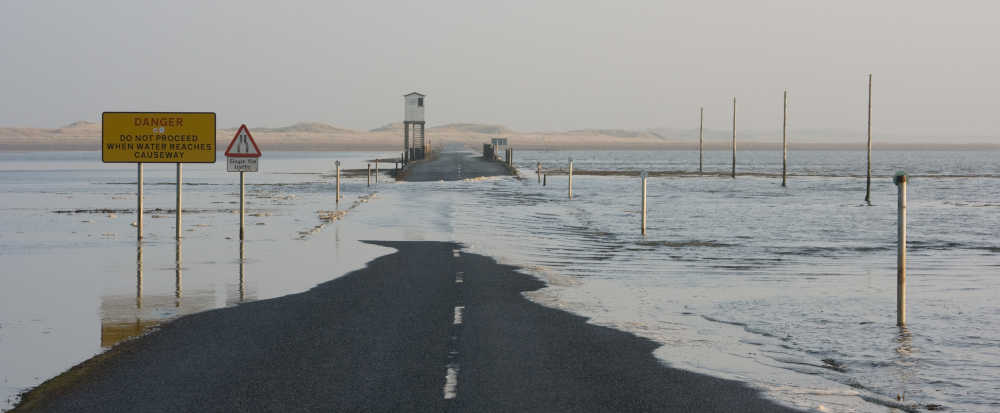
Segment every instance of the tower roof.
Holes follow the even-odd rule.
[[[403,96],[405,97],[413,95],[417,95],[421,97],[427,96],[426,95],[416,92],[412,92],[404,95]]]

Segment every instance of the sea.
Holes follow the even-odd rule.
[[[865,201],[866,152],[792,150],[786,187],[781,185],[781,154],[777,151],[738,152],[735,179],[730,177],[730,151],[706,151],[701,174],[697,151],[514,151],[517,177],[474,178],[456,182],[399,183],[385,175],[369,183],[364,171],[374,158],[394,156],[391,152],[268,152],[261,160],[259,173],[246,173],[246,240],[239,241],[239,173],[226,173],[224,163],[183,165],[182,239],[175,239],[176,165],[144,164],[143,239],[136,239],[136,164],[103,164],[97,152],[2,152],[0,162],[0,411],[12,407],[22,392],[111,347],[182,315],[300,292],[347,273],[393,250],[360,242],[364,240],[460,241],[469,252],[487,255],[547,282],[547,288],[525,294],[533,301],[588,317],[591,323],[627,331],[663,344],[654,354],[665,365],[743,382],[778,402],[810,411],[923,411],[990,412],[1000,410],[1000,160],[1000,151],[874,151],[870,203]],[[897,193],[893,174],[908,173],[907,325],[896,326]],[[641,171],[647,171],[648,224],[641,234]],[[342,199],[337,202],[334,161],[342,162]],[[571,158],[575,169],[572,200],[566,171]],[[548,176],[536,175],[539,163]]]

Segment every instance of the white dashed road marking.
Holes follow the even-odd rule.
[[[457,390],[459,366],[458,363],[450,363],[447,368],[445,380],[445,384],[443,390],[443,396],[445,400],[457,398]]]
[[[453,325],[461,325],[463,322],[463,316],[464,306],[456,306],[454,309],[454,316]]]

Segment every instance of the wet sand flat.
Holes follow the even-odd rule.
[[[88,361],[27,394],[17,411],[533,411],[787,411],[759,397],[757,392],[739,383],[665,367],[651,355],[656,343],[613,329],[587,324],[584,318],[529,302],[521,293],[543,287],[544,283],[484,256],[459,252],[460,245],[438,241],[373,242],[398,251],[371,261],[368,266],[303,293],[186,316],[165,325],[158,331],[117,347],[104,356]]]

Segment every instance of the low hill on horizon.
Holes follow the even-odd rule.
[[[498,124],[464,122],[431,126],[426,129],[428,144],[459,143],[475,150],[495,136],[508,138],[512,146],[528,149],[688,149],[697,147],[698,128],[601,129],[597,128],[562,131],[519,132]],[[278,150],[323,150],[398,149],[402,141],[403,122],[390,123],[368,131],[353,130],[322,122],[299,122],[291,125],[275,127],[250,127],[251,132],[260,145]],[[99,147],[101,124],[88,121],[78,121],[56,128],[0,127],[0,150],[89,150]],[[993,149],[1000,148],[1000,139],[985,136],[948,138],[939,136],[896,136],[874,133],[875,148],[918,148]],[[866,144],[866,135],[862,132],[839,129],[800,129],[789,128],[789,147],[799,149],[853,149]],[[737,144],[744,149],[772,149],[780,146],[781,131],[737,130]],[[732,130],[704,129],[704,147],[717,150],[728,148],[732,138]],[[216,137],[220,146],[231,140],[236,127],[218,129]]]

